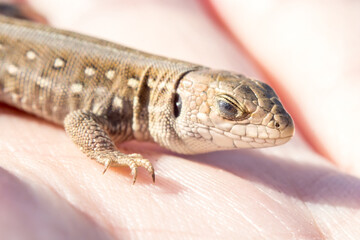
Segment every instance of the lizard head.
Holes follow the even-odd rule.
[[[215,71],[206,69],[190,72],[181,78],[171,99],[172,111],[171,135],[160,144],[176,152],[192,154],[228,149],[268,147],[282,144],[290,140],[294,133],[294,125],[292,119],[283,107],[273,89],[265,83],[226,71]]]

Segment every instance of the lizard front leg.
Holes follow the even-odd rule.
[[[137,175],[137,167],[144,167],[152,176],[153,181],[155,181],[155,176],[154,169],[149,160],[145,159],[139,154],[125,154],[120,152],[117,148],[107,132],[106,133],[107,120],[102,117],[98,116],[91,112],[83,110],[78,110],[68,114],[64,120],[64,124],[66,132],[77,146],[89,157],[104,165],[105,166],[104,173],[111,166],[126,166],[130,167],[133,178],[133,184],[135,183]]]

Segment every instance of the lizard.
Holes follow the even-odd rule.
[[[64,30],[57,29],[46,25],[4,16],[0,16],[0,101],[29,113],[63,126],[68,136],[86,156],[104,165],[104,173],[111,166],[129,166],[135,184],[138,167],[146,168],[155,183],[154,167],[149,160],[136,153],[128,154],[120,152],[116,145],[123,142],[131,140],[155,142],[171,151],[183,154],[195,154],[230,149],[269,147],[283,144],[290,140],[294,133],[294,123],[273,89],[265,83],[233,72],[213,69],[200,65],[147,53],[104,40]]]

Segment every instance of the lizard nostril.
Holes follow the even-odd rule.
[[[274,125],[273,125],[276,129],[281,130],[285,129],[289,124],[291,121],[290,117],[288,115],[280,114],[279,114],[274,116]]]

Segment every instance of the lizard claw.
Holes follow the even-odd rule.
[[[111,159],[110,161],[109,159],[105,161],[104,165],[105,167],[103,171],[103,174],[105,174],[105,173],[108,169],[110,167]]]
[[[132,158],[132,161],[134,161],[135,166],[138,167],[140,166],[145,168],[152,177],[152,181],[155,182],[155,172],[153,167],[149,160],[145,159],[139,154],[129,154],[131,155],[127,155]],[[134,184],[136,179],[136,175],[135,176],[132,172],[133,177],[134,175],[133,184]],[[131,164],[129,164],[130,168],[133,170],[134,167],[131,166]],[[134,173],[136,174],[138,173]]]
[[[155,182],[155,172],[152,172],[152,178],[154,184]]]
[[[133,168],[132,167],[131,174],[133,177],[132,185],[133,184],[134,185],[136,181],[137,175],[137,166]]]
[[[152,177],[152,181],[155,182],[155,174],[154,169],[150,161],[146,159],[145,159],[139,154],[123,154],[117,151],[113,151],[115,152],[111,152],[99,155],[96,159],[99,162],[103,163],[105,168],[104,167],[103,174],[112,166],[128,166],[131,170],[131,174],[133,178],[132,184],[135,184],[137,178],[138,172],[138,167],[144,167]]]

